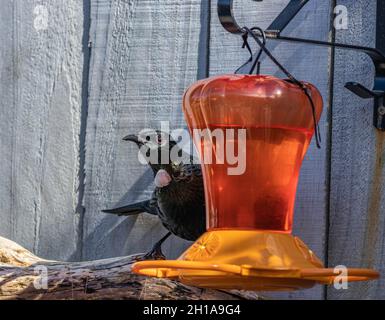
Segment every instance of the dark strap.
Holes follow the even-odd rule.
[[[250,29],[246,27],[243,27],[244,34],[251,35],[260,47],[261,49],[260,53],[264,52],[279,69],[287,76],[290,81],[301,88],[308,99],[310,103],[312,110],[314,126],[316,141],[317,148],[321,149],[321,137],[320,133],[319,124],[317,123],[315,106],[312,98],[307,87],[303,83],[299,81],[274,57],[270,51],[266,48],[265,41],[261,41],[257,35],[255,34],[254,30],[258,30],[265,40],[264,31],[257,27]],[[247,37],[242,39],[247,42]],[[259,60],[260,54],[259,55],[255,63]]]

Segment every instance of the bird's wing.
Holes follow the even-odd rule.
[[[133,215],[145,212],[154,215],[158,215],[158,211],[156,199],[152,198],[152,199],[135,203],[124,206],[111,209],[102,210],[102,212],[106,213],[115,214],[121,216],[126,216]]]

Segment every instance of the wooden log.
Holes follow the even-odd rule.
[[[131,255],[131,256],[76,263],[52,261],[42,259],[34,255],[24,248],[7,239],[0,237],[0,300],[23,299],[55,300],[68,299],[86,300],[107,299],[143,299],[147,300],[160,299],[174,300],[178,299],[191,300],[203,300],[222,299],[227,300],[258,299],[258,295],[250,292],[232,291],[228,292],[224,291],[210,290],[187,286],[175,281],[165,279],[149,278],[131,273],[131,265],[140,259],[142,254]]]

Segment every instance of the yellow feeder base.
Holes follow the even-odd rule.
[[[224,289],[232,289],[261,291],[284,291],[310,288],[317,284],[332,284],[335,278],[339,273],[332,268],[325,268],[320,260],[300,239],[289,234],[272,232],[235,230],[212,230],[204,234],[176,260],[139,261],[131,267],[134,273],[155,277],[177,279],[184,284],[207,288]],[[370,269],[348,269],[347,281],[360,281],[371,280],[379,278],[379,273]]]

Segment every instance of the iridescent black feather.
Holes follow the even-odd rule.
[[[158,216],[165,228],[175,235],[181,238],[192,241],[196,240],[200,235],[204,233],[206,228],[205,211],[205,201],[204,194],[203,179],[200,165],[193,162],[189,156],[189,163],[175,163],[171,161],[167,164],[153,163],[149,162],[155,177],[159,170],[165,170],[171,178],[171,180],[168,185],[161,187],[156,187],[154,191],[151,199],[113,209],[103,210],[103,212],[126,216],[144,212]],[[166,144],[160,142],[158,147],[159,155],[166,149],[169,155],[171,148],[178,147],[175,141],[168,137]],[[123,140],[135,142],[139,148],[143,146],[154,139],[143,139],[136,135],[128,135]],[[152,250],[146,257],[153,258],[163,258],[160,247],[162,243],[168,236],[169,234],[157,243]],[[165,135],[157,130],[158,137],[155,141],[160,141]]]

